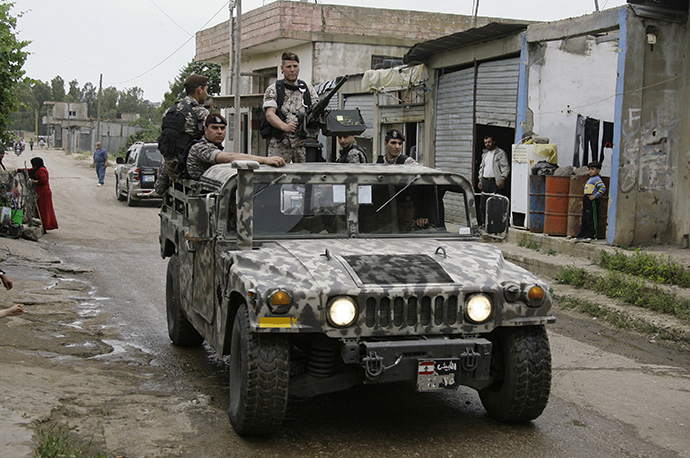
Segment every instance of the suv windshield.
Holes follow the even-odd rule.
[[[256,184],[254,188],[256,195],[254,201],[254,236],[285,236],[311,234],[342,237],[347,237],[347,213],[355,209],[347,208],[347,186],[357,186],[357,208],[359,235],[373,237],[404,233],[412,235],[430,234],[435,237],[445,235],[470,235],[469,219],[467,213],[466,195],[461,187],[450,185],[412,185],[403,190],[404,185],[382,184],[378,185],[289,183],[272,185]]]
[[[162,156],[157,146],[142,146],[140,165],[142,167],[148,167],[157,168],[161,166],[162,160]]]

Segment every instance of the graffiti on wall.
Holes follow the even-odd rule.
[[[664,120],[660,118],[658,110],[652,110],[648,119],[643,123],[641,108],[630,108],[622,126],[622,148],[620,157],[619,180],[620,192],[627,193],[635,190],[644,192],[648,191],[672,189],[673,185],[674,163],[673,159],[674,149],[673,130],[680,124],[677,119]]]

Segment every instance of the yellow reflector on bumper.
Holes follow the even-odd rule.
[[[297,320],[293,317],[259,317],[259,328],[289,328],[294,326]]]

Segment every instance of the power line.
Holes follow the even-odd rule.
[[[137,79],[147,74],[155,69],[161,65],[169,59],[174,55],[195,37],[196,33],[202,30],[222,11],[227,7],[231,0],[229,0],[204,24],[197,30],[197,32],[188,39],[174,51],[164,59],[154,66],[148,70],[133,78],[116,83],[114,84],[123,84]]]
[[[191,36],[191,34],[178,23],[170,16],[157,4],[152,0],[149,1],[157,8],[176,25],[183,31],[187,34]]]

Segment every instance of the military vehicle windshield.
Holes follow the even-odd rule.
[[[334,237],[348,237],[348,215],[357,215],[359,234],[370,237],[404,233],[411,235],[433,234],[433,236],[452,235],[471,235],[466,199],[462,188],[457,186],[420,184],[409,186],[388,184],[374,185],[342,184],[279,183],[267,187],[263,184],[255,184],[255,191],[263,190],[254,197],[254,235],[260,237],[316,235]],[[357,200],[348,202],[348,186],[356,186]]]

